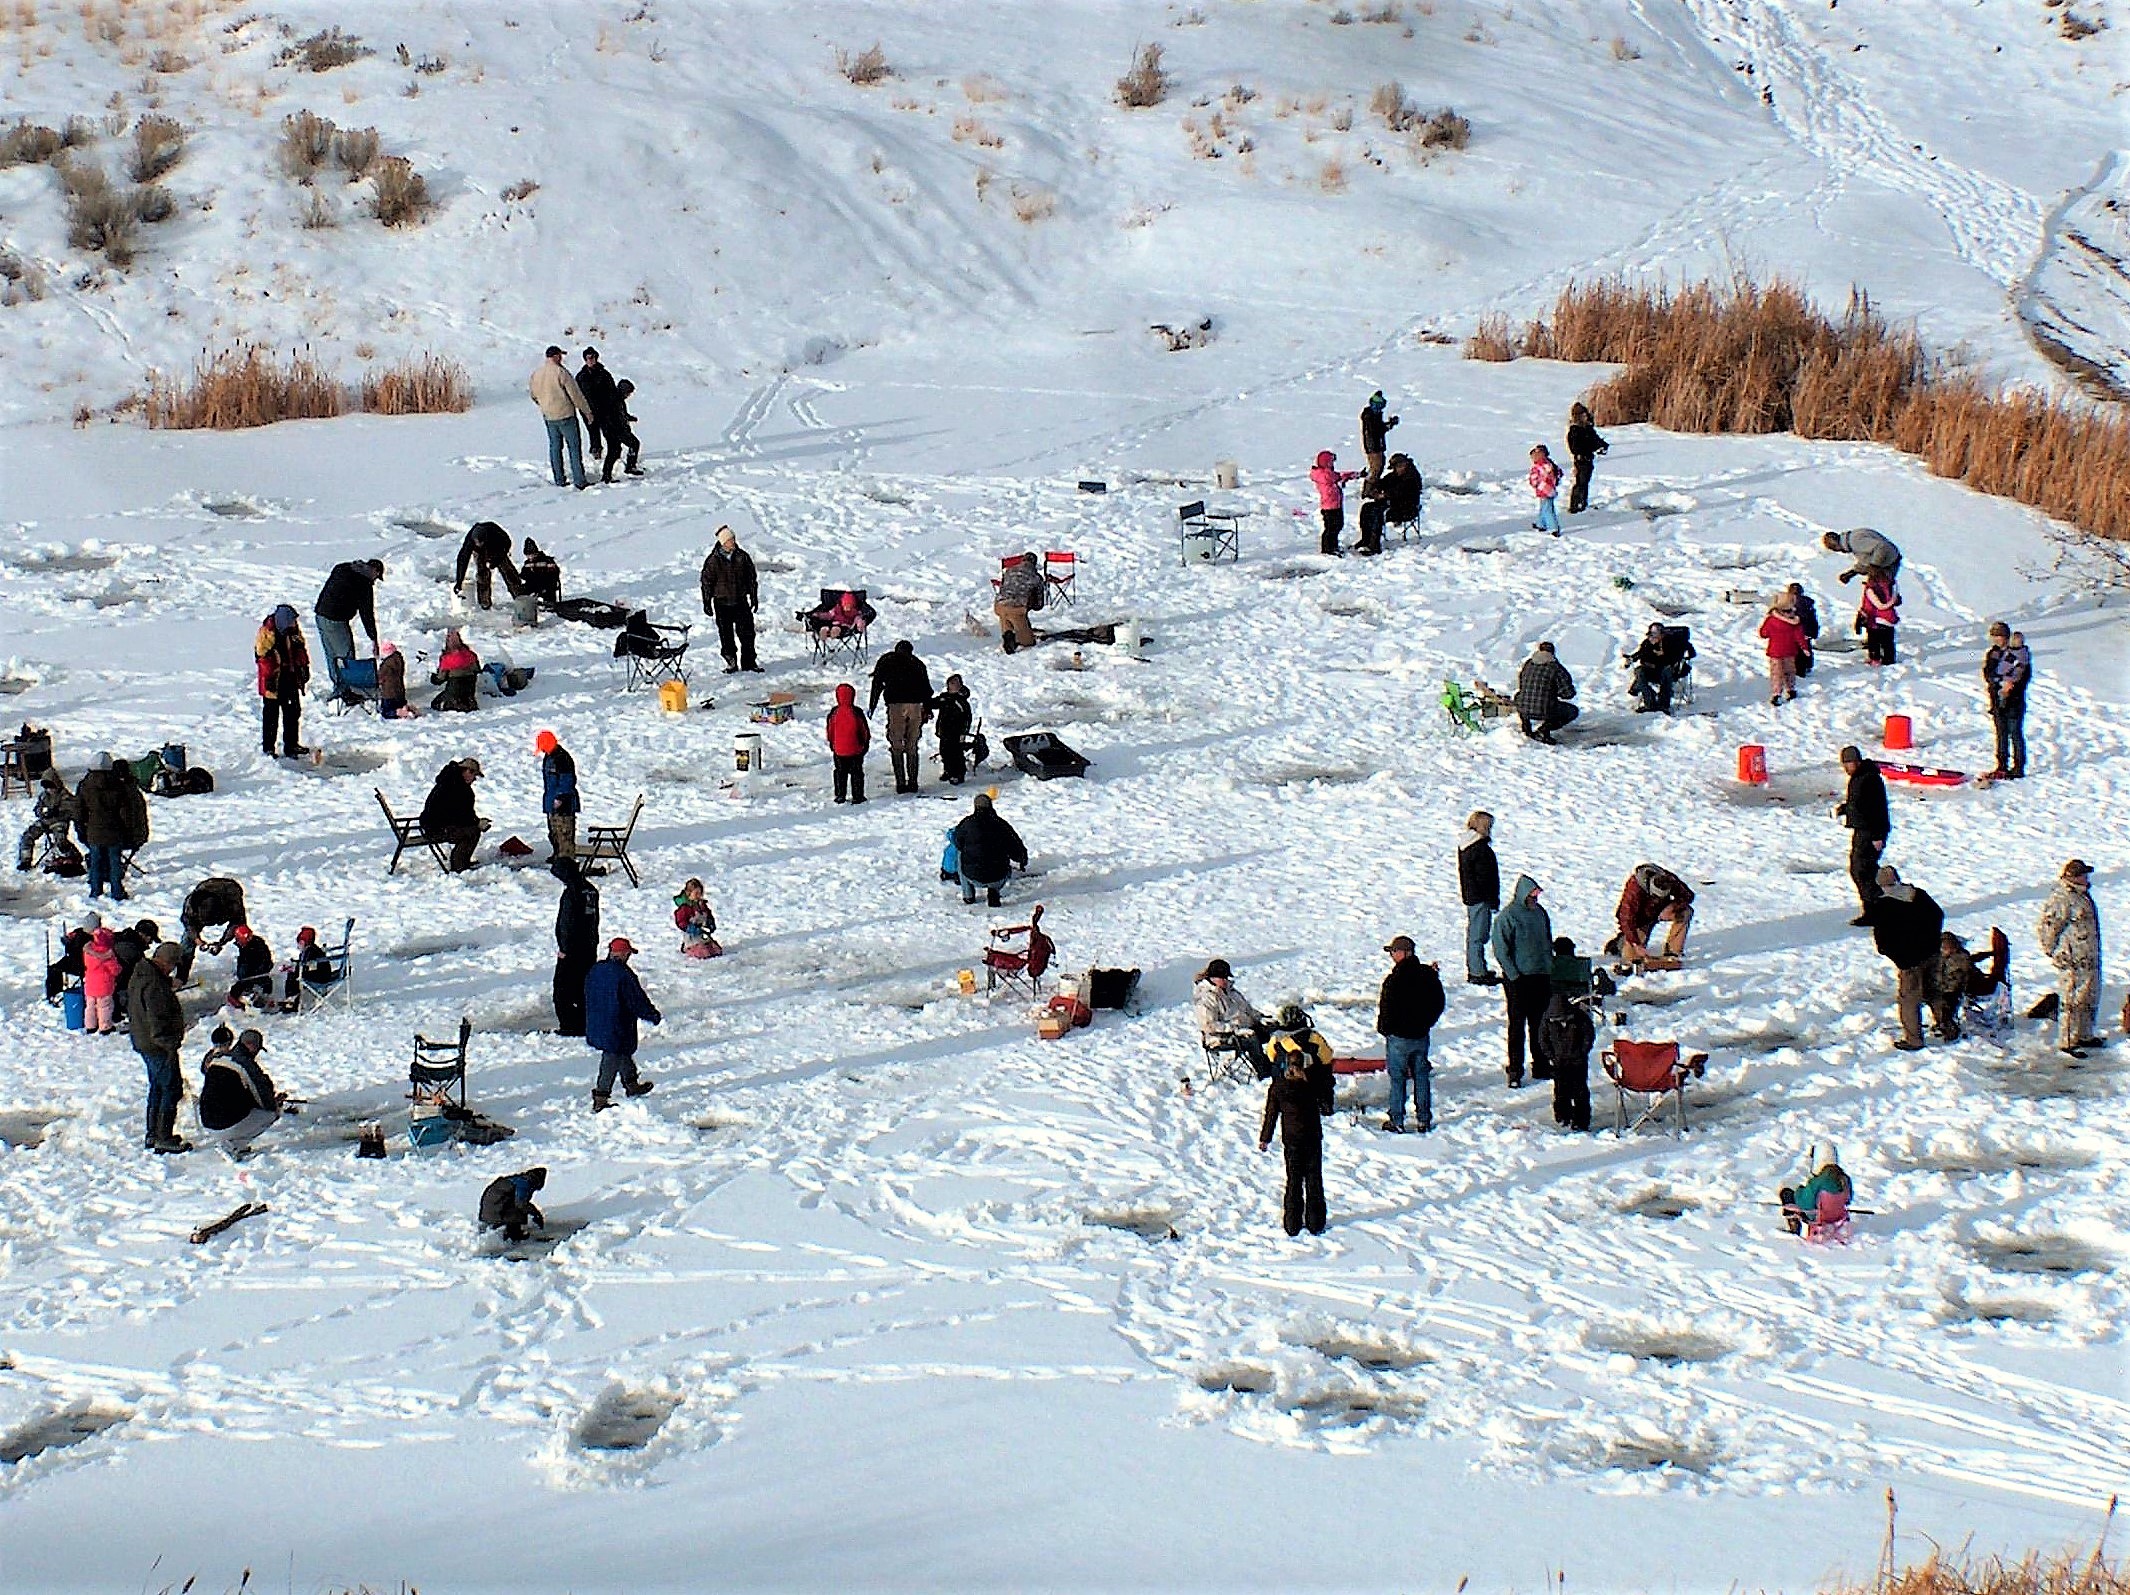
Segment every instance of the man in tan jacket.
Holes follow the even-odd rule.
[[[562,348],[550,345],[543,363],[533,371],[528,384],[529,395],[540,409],[547,431],[551,469],[555,486],[572,485],[580,491],[587,486],[582,457],[582,437],[578,417],[591,420],[591,412],[581,391],[565,364]],[[570,476],[566,483],[563,470],[566,449]]]

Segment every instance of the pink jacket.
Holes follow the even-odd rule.
[[[1359,478],[1361,472],[1340,472],[1335,469],[1335,456],[1328,450],[1319,454],[1309,476],[1316,489],[1321,510],[1343,509],[1343,483]]]
[[[109,945],[109,933],[100,931],[95,942],[83,949],[83,991],[86,998],[110,998],[116,994],[119,971],[119,961]]]
[[[1891,583],[1875,578],[1866,584],[1860,600],[1859,616],[1866,626],[1891,628],[1898,625],[1900,598],[1897,590]]]
[[[1548,458],[1533,462],[1527,479],[1535,495],[1541,499],[1554,498],[1557,494],[1561,474],[1558,466]]]

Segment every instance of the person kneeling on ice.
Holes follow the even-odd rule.
[[[1259,1150],[1268,1151],[1276,1128],[1282,1140],[1286,1175],[1282,1206],[1282,1225],[1291,1238],[1306,1225],[1312,1234],[1321,1234],[1327,1225],[1322,1160],[1322,1119],[1325,1108],[1325,1092],[1310,1078],[1306,1052],[1298,1042],[1290,1047],[1283,1069],[1270,1081],[1260,1129]],[[1306,1015],[1298,1029],[1307,1032]],[[1323,1073],[1331,1074],[1328,1059]]]
[[[651,1002],[628,962],[635,949],[625,937],[610,940],[607,958],[595,965],[585,979],[585,1037],[589,1046],[600,1054],[600,1065],[591,1100],[594,1114],[611,1106],[611,1093],[617,1077],[629,1097],[640,1097],[654,1090],[654,1083],[640,1079],[634,1057],[638,1047],[638,1020],[661,1025],[663,1016]]]
[[[1846,1221],[1853,1194],[1853,1183],[1838,1163],[1831,1157],[1802,1186],[1779,1188],[1778,1197],[1787,1229],[1794,1235],[1804,1234],[1809,1226],[1823,1225],[1832,1226]]]
[[[974,904],[978,889],[985,891],[988,907],[1001,906],[1001,892],[1016,866],[1025,869],[1030,856],[1015,828],[996,813],[989,793],[980,793],[974,798],[971,813],[955,826],[954,839],[963,903]]]
[[[1597,1036],[1591,1010],[1595,1002],[1617,989],[1604,971],[1593,971],[1590,961],[1578,956],[1572,938],[1554,938],[1550,998],[1540,1025],[1538,1044],[1553,1073],[1553,1115],[1558,1126],[1577,1132],[1587,1132],[1591,1126],[1588,1064]]]
[[[387,720],[417,718],[419,713],[406,699],[406,664],[404,656],[395,643],[386,642],[378,649],[377,674],[380,718]]]
[[[257,1059],[265,1044],[260,1030],[248,1028],[233,1037],[225,1025],[213,1032],[213,1046],[202,1062],[202,1086],[196,1109],[202,1135],[233,1156],[242,1156],[257,1137],[279,1119],[287,1103]]]
[[[234,978],[227,994],[228,1005],[235,1008],[272,1006],[272,977],[274,970],[274,958],[267,940],[247,926],[239,924],[232,933],[237,950]]]
[[[477,686],[481,665],[478,655],[466,642],[458,628],[447,630],[443,649],[430,679],[442,689],[432,701],[432,709],[449,712],[474,712],[478,707]]]
[[[1606,947],[1623,961],[1617,973],[1639,973],[1648,970],[1676,970],[1682,966],[1684,945],[1693,917],[1694,892],[1675,873],[1647,862],[1636,865],[1625,883],[1616,908],[1617,937]],[[1661,954],[1652,954],[1648,946],[1658,925],[1669,925]]]
[[[724,950],[715,938],[716,918],[706,898],[704,885],[699,878],[689,878],[674,899],[674,924],[681,934],[681,951],[684,956],[703,959],[721,956]]]
[[[501,1230],[506,1241],[516,1243],[526,1239],[531,1230],[545,1229],[544,1215],[533,1199],[546,1183],[547,1171],[544,1166],[536,1166],[516,1173],[501,1176],[490,1182],[483,1192],[478,1209],[479,1224],[485,1230]]]

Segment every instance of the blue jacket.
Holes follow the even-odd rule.
[[[1496,960],[1505,978],[1550,976],[1553,968],[1552,934],[1547,910],[1530,900],[1538,885],[1527,875],[1520,875],[1514,883],[1510,902],[1494,919],[1491,942]]]
[[[609,957],[595,963],[585,980],[585,1039],[592,1050],[630,1056],[638,1050],[638,1020],[645,1020],[655,1025],[663,1021],[660,1011],[651,1003],[632,969],[621,959]]]
[[[543,796],[543,813],[569,815],[580,813],[576,768],[572,757],[565,749],[558,746],[554,751],[544,756],[542,762]]]

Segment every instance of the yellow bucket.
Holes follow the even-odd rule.
[[[963,969],[958,972],[957,978],[960,991],[964,995],[974,995],[976,988],[976,981],[975,972],[971,969]]]
[[[673,680],[662,683],[659,688],[659,703],[662,710],[672,713],[684,713],[688,707],[688,688],[684,681]]]

